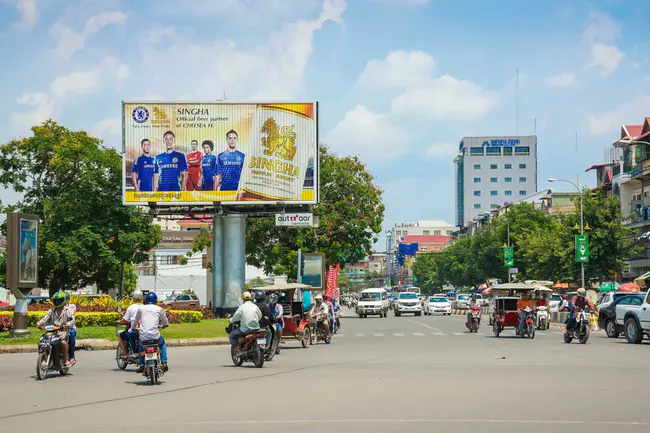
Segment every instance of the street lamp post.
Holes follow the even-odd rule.
[[[508,218],[504,216],[505,221],[506,219],[507,227],[507,247],[510,248],[510,229],[509,222]],[[511,270],[508,266],[508,283],[512,282],[511,281]]]
[[[565,182],[571,184],[578,192],[580,196],[580,225],[581,235],[584,235],[584,225],[583,202],[583,194],[577,184],[572,182],[573,181],[550,178],[549,177],[548,182],[552,183],[553,182]],[[585,282],[585,273],[584,262],[581,262],[581,273],[582,287],[586,289]],[[578,176],[576,180],[579,184]]]

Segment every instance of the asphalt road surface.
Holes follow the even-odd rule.
[[[246,432],[265,428],[280,432],[418,432],[422,431],[461,432],[647,432],[650,428],[650,410],[647,405],[650,346],[647,341],[640,345],[628,345],[623,338],[610,340],[601,333],[593,333],[587,345],[563,343],[559,328],[538,332],[534,340],[516,338],[509,329],[496,340],[486,325],[476,334],[465,333],[462,316],[413,316],[359,319],[346,308],[341,330],[330,346],[322,343],[303,350],[296,341],[287,341],[281,354],[258,370],[250,364],[233,368],[227,347],[169,348],[170,370],[159,385],[151,386],[130,366],[126,372],[117,370],[113,351],[79,352],[77,364],[66,378],[53,373],[47,381],[35,380],[36,354],[0,355],[0,382],[3,393],[0,408],[0,432],[91,432],[145,431],[163,433]]]

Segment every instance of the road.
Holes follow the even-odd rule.
[[[287,342],[281,355],[257,370],[249,363],[240,368],[233,367],[226,347],[169,348],[170,370],[159,385],[152,387],[130,367],[125,373],[116,369],[112,351],[78,353],[78,363],[67,378],[52,374],[47,381],[35,381],[35,354],[0,355],[0,380],[3,392],[0,408],[0,433],[25,431],[72,432],[109,432],[146,429],[158,433],[245,432],[265,426],[284,433],[303,432],[416,432],[433,430],[448,432],[597,432],[646,432],[650,426],[650,412],[647,408],[649,343],[635,346],[594,333],[587,345],[563,344],[560,329],[538,332],[534,340],[515,338],[510,330],[496,340],[485,326],[476,334],[465,333],[461,316],[362,318],[349,314],[331,345],[321,343],[304,350],[295,342]]]

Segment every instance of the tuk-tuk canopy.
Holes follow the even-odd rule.
[[[536,290],[536,286],[531,285],[522,283],[507,283],[503,284],[498,284],[493,286],[493,290],[511,290],[524,291],[528,290],[531,291]]]

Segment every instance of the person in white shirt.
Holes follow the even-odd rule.
[[[122,359],[126,359],[128,352],[126,345],[126,341],[130,344],[132,351],[132,356],[137,358],[138,348],[136,345],[136,338],[139,332],[131,327],[129,329],[120,333],[119,345],[120,345],[122,353]],[[134,301],[127,309],[122,319],[118,320],[118,324],[131,325],[135,318],[137,312],[142,305],[143,293],[138,289],[137,289],[130,295]]]
[[[145,305],[143,305],[137,310],[136,315],[132,323],[132,329],[137,329],[139,333],[139,351],[142,355],[144,351],[143,341],[157,341],[161,352],[161,361],[164,372],[168,371],[166,342],[159,332],[159,327],[166,328],[169,326],[168,320],[165,313],[162,308],[156,305],[157,299],[157,295],[152,292],[148,292],[145,298]],[[141,355],[139,360],[140,366],[137,372],[144,372],[144,356]]]
[[[236,311],[230,321],[231,324],[235,322],[240,322],[240,326],[228,334],[232,349],[237,349],[238,338],[243,335],[252,331],[256,331],[260,329],[259,321],[262,319],[262,314],[257,305],[252,302],[251,303],[252,297],[251,292],[245,291],[242,296],[244,302]]]

